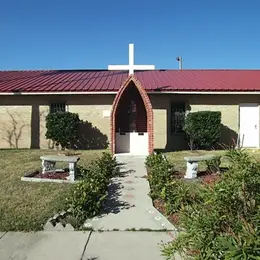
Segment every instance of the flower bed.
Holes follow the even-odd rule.
[[[69,175],[69,173],[67,172],[56,172],[52,171],[54,172],[46,172],[45,174],[39,173],[38,174],[33,177],[35,178],[41,178],[54,179],[67,180]]]

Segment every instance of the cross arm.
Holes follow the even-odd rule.
[[[108,65],[108,70],[129,70],[129,65]]]
[[[134,65],[133,68],[135,70],[155,70],[155,66],[153,65]]]

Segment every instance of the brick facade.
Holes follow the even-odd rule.
[[[171,102],[185,102],[187,105],[187,110],[191,112],[205,110],[220,111],[222,115],[222,122],[225,127],[223,134],[221,138],[221,142],[226,142],[230,141],[230,137],[236,137],[239,132],[239,103],[259,103],[259,95],[208,94],[189,94],[185,95],[179,94],[151,94],[147,95],[143,88],[135,78],[129,77],[117,95],[113,94],[81,95],[23,95],[0,96],[0,148],[37,148],[48,149],[52,147],[52,143],[46,139],[45,117],[49,112],[49,105],[54,102],[66,102],[69,112],[74,112],[79,114],[79,118],[92,124],[93,128],[90,135],[87,127],[85,134],[95,145],[110,140],[109,147],[115,153],[115,124],[115,110],[122,94],[127,86],[134,84],[140,93],[145,105],[147,113],[149,138],[149,153],[154,149],[169,150],[179,150],[188,149],[185,135],[171,133]],[[111,110],[111,115],[103,116],[103,111],[110,112]]]
[[[112,105],[115,95],[101,94],[97,95],[53,95],[21,96],[17,95],[5,96],[0,96],[0,148],[32,148],[51,149],[53,146],[51,141],[46,139],[46,117],[49,112],[49,107],[51,103],[61,102],[65,102],[69,112],[78,113],[81,120],[91,123],[83,125],[83,130],[85,134],[85,138],[89,139],[93,146],[97,145],[96,149],[108,148],[110,136],[110,116],[105,116],[104,118],[103,111],[112,111]],[[108,145],[104,145],[106,141]],[[85,141],[84,146],[87,145]]]
[[[239,132],[239,104],[244,103],[259,103],[259,96],[247,94],[248,95],[222,94],[159,94],[149,95],[153,109],[154,117],[154,149],[162,150],[164,151],[185,150],[189,149],[186,136],[184,133],[171,133],[171,103],[185,103],[187,112],[193,112],[209,110],[210,111],[220,111],[221,113],[223,127],[221,133],[221,137],[220,142],[226,145],[230,145],[232,138],[237,139]]]
[[[115,145],[116,139],[115,141],[116,121],[115,123],[116,117],[116,112],[121,98],[127,87],[132,83],[134,84],[141,96],[146,110],[147,116],[147,121],[148,143],[148,149],[149,153],[152,153],[154,148],[153,124],[153,111],[151,103],[149,97],[140,82],[133,76],[129,76],[120,89],[115,98],[113,103],[111,115],[110,125],[111,141],[110,146],[111,144],[111,148],[113,155],[116,151],[115,150]]]

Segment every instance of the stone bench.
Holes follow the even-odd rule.
[[[50,155],[45,155],[47,156],[41,156],[40,158],[42,161],[42,172],[43,174],[49,171],[55,171],[55,168],[56,162],[67,162],[69,165],[69,179],[70,181],[74,181],[75,180],[76,164],[79,160],[80,158],[77,156]]]
[[[211,160],[216,156],[214,155],[205,155],[201,156],[190,156],[184,157],[184,159],[186,162],[187,170],[186,168],[186,173],[184,177],[184,178],[188,179],[192,179],[197,177],[198,166],[198,162],[200,161],[204,161]]]

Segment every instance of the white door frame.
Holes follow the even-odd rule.
[[[240,140],[241,136],[240,135],[241,127],[241,123],[240,108],[244,106],[244,107],[248,106],[246,107],[256,107],[258,108],[257,121],[257,128],[258,132],[257,139],[257,143],[256,141],[257,145],[254,147],[247,147],[250,148],[258,148],[259,150],[260,132],[259,124],[260,118],[260,114],[259,103],[239,103],[239,138],[240,142],[243,140]],[[246,146],[245,148],[247,148]]]

